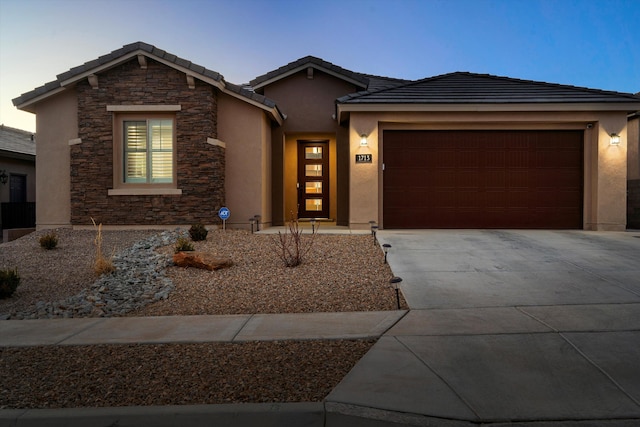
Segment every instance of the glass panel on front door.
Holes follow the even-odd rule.
[[[298,158],[298,206],[299,210],[298,215],[301,218],[329,218],[329,196],[328,192],[329,186],[329,154],[328,150],[329,146],[328,141],[299,141]]]
[[[322,159],[322,147],[305,147],[305,158],[308,159]]]

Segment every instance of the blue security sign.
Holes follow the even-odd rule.
[[[219,209],[218,214],[219,218],[223,220],[227,220],[230,216],[230,211],[227,207],[223,207]]]

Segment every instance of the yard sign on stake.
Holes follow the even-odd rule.
[[[230,212],[228,208],[227,207],[223,207],[219,209],[218,214],[218,215],[223,222],[223,231],[226,231],[226,221],[230,216]]]

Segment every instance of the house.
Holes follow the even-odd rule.
[[[292,216],[322,219],[356,229],[368,229],[374,220],[383,228],[566,228],[596,230],[623,230],[627,223],[627,116],[640,110],[640,97],[630,94],[462,72],[409,81],[352,72],[316,57],[305,57],[258,77],[245,86],[230,84],[218,73],[139,41],[60,74],[55,80],[13,100],[19,109],[36,113],[39,160],[37,191],[37,224],[39,228],[88,225],[94,220],[113,226],[187,225],[196,222],[215,223],[217,210],[224,205],[232,211],[227,225],[246,228],[257,214],[264,226],[281,225]]]
[[[628,159],[627,168],[628,172],[627,191],[627,228],[634,229],[640,229],[640,112],[636,111],[628,116]],[[640,92],[635,95],[640,97]]]
[[[0,124],[0,229],[10,229],[35,227],[35,213],[36,181],[35,160],[36,156],[35,137],[33,133],[10,127]]]

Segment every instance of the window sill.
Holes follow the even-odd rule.
[[[108,189],[108,196],[118,196],[131,195],[135,196],[146,195],[182,195],[182,189],[165,188],[123,188],[119,189]]]

